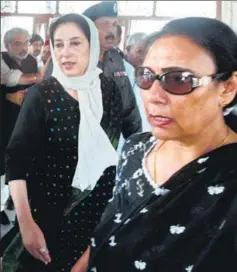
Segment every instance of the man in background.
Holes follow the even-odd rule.
[[[144,45],[144,41],[147,36],[145,33],[135,33],[130,36],[129,37],[126,44],[125,53],[125,57],[128,62],[135,68],[141,65],[143,61],[145,52],[143,51],[145,50]]]
[[[140,114],[137,106],[135,97],[128,77],[125,70],[123,59],[121,55],[115,47],[114,49],[115,43],[116,34],[117,18],[117,5],[116,1],[104,1],[92,6],[86,10],[83,14],[91,19],[95,24],[97,28],[99,33],[100,47],[100,61],[98,67],[102,69],[105,76],[112,78],[116,83],[120,91],[122,99],[123,107],[123,125],[122,129],[123,135],[125,139],[131,135],[142,130],[142,126]]]
[[[28,52],[36,59],[38,67],[38,71],[41,71],[43,67],[43,63],[41,58],[41,54],[44,43],[44,42],[41,36],[37,34],[33,34],[29,40],[29,48]]]

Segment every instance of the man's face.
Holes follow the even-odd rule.
[[[103,17],[98,19],[94,22],[98,30],[99,34],[100,45],[102,50],[106,51],[114,47],[116,42],[116,34],[117,18],[105,17]]]
[[[28,54],[28,51],[29,37],[23,33],[15,33],[13,36],[12,41],[8,44],[6,46],[7,49],[9,54],[14,58],[19,59],[17,60],[22,60],[26,58]]]
[[[139,42],[134,45],[130,46],[126,49],[127,52],[126,57],[128,61],[132,66],[136,68],[138,66],[142,64],[144,57],[144,53],[145,49],[144,44],[143,42]]]
[[[43,46],[42,41],[36,41],[32,43],[31,44],[29,47],[29,52],[35,57],[39,56],[41,54],[42,46]]]

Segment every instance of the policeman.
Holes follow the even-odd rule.
[[[137,106],[135,97],[128,77],[125,70],[123,59],[121,55],[114,46],[115,46],[116,31],[117,21],[117,5],[116,1],[104,1],[92,6],[84,11],[83,15],[89,17],[95,24],[97,28],[99,33],[100,45],[100,59],[99,66],[104,72],[105,76],[113,78],[117,84],[120,90],[122,98],[123,108],[123,126],[122,131],[125,139],[134,133],[142,131],[142,124],[140,114]]]

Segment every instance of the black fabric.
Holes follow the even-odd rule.
[[[14,93],[23,90],[33,85],[19,85],[11,87],[8,87],[4,85],[1,85],[0,89],[1,95],[1,99],[0,97],[1,102],[0,109],[1,114],[0,127],[1,131],[0,140],[0,173],[2,176],[5,172],[4,159],[4,152],[9,140],[16,121],[20,110],[20,106],[13,103],[5,99],[5,95],[8,93]],[[23,74],[28,74],[37,73],[37,63],[34,57],[29,54],[22,62],[21,66],[12,58],[10,56],[7,52],[2,52],[2,57],[5,62],[9,68],[15,70],[19,70],[23,72]]]
[[[83,12],[83,15],[89,18],[93,21],[94,21],[102,17],[117,17],[118,13],[117,6],[117,2],[115,1],[104,1],[90,7]]]
[[[3,154],[5,149],[4,148],[4,143],[3,139],[4,135],[4,111],[3,109],[5,101],[5,94],[1,88],[0,86],[0,176],[4,174],[4,158]]]
[[[24,74],[31,74],[36,73],[38,72],[37,63],[36,59],[32,56],[29,53],[27,56],[22,62],[20,66],[18,63],[7,53],[9,52],[2,52],[2,57],[5,62],[9,68],[15,70],[19,70]],[[5,93],[14,93],[20,91],[18,90],[23,90],[27,88],[32,85],[19,85],[12,87],[7,87],[3,85],[1,85],[1,89],[5,91]]]
[[[124,271],[133,272],[137,271],[152,272],[156,271],[163,272],[192,272],[222,272],[226,271],[231,272],[237,271],[237,243],[236,239],[237,231],[237,144],[226,145],[204,155],[185,166],[175,174],[161,187],[154,184],[146,169],[144,157],[154,147],[157,142],[149,133],[133,135],[125,144],[119,164],[114,195],[103,216],[100,224],[97,228],[92,238],[90,267],[89,271],[106,272],[112,271],[117,272]]]
[[[21,264],[19,271],[32,271],[37,272],[52,271],[68,271],[88,246],[88,240],[94,228],[99,221],[109,198],[111,197],[114,184],[115,172],[115,167],[108,168],[100,179],[95,189],[87,195],[76,206],[70,207],[72,197],[76,198],[77,189],[72,189],[71,185],[78,158],[78,130],[80,119],[79,103],[66,92],[55,78],[51,77],[39,85],[37,89],[28,93],[22,106],[19,116],[6,152],[6,181],[21,179],[26,180],[32,213],[34,218],[44,232],[53,262],[48,268],[29,256],[26,252],[21,256]],[[101,124],[115,148],[117,148],[122,126],[121,101],[121,95],[114,82],[100,75],[103,100],[104,112]],[[91,169],[93,172],[93,158],[91,158]],[[88,143],[88,152],[90,152],[90,143]]]
[[[139,110],[137,105],[135,96],[131,86],[130,81],[126,73],[123,59],[119,53],[115,48],[106,52],[102,63],[99,63],[99,67],[103,70],[106,77],[111,78],[115,81],[121,93],[123,105],[122,110],[123,108],[123,127],[122,132],[125,139],[126,139],[133,134],[142,131],[142,122]]]

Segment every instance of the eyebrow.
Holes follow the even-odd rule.
[[[72,41],[70,40],[76,40],[81,38],[79,37],[73,37],[68,40]],[[59,42],[60,40],[60,42],[65,40],[59,39],[54,39],[54,42]]]
[[[171,67],[161,68],[161,69],[163,73],[177,71],[182,71],[189,72],[194,74],[196,73],[192,70],[187,68],[175,66],[176,67]]]

